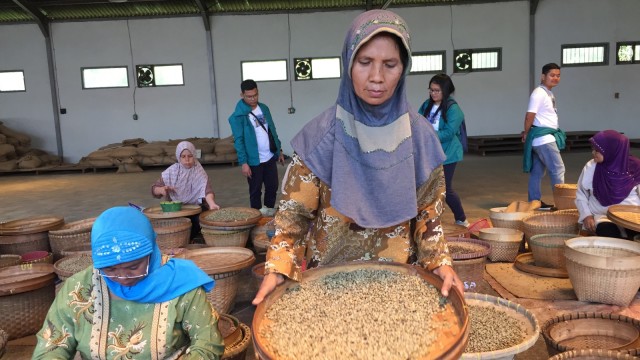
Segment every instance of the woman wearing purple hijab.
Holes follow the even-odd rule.
[[[594,233],[599,236],[622,238],[631,238],[637,233],[631,230],[621,228],[609,221],[606,214],[609,206],[618,204],[631,205],[640,205],[640,159],[630,155],[630,145],[627,137],[614,130],[606,130],[598,133],[590,139],[593,159],[588,162],[583,169],[579,179],[576,197],[576,204],[580,214],[579,221],[583,224],[583,228]]]
[[[354,20],[346,36],[342,53],[343,74],[336,103],[308,123],[290,142],[295,152],[283,182],[283,195],[275,218],[276,232],[266,256],[265,277],[253,302],[257,306],[285,277],[299,281],[304,268],[361,260],[409,263],[424,267],[443,279],[442,295],[447,296],[454,286],[462,293],[463,285],[453,269],[440,219],[444,206],[445,181],[442,165],[445,159],[439,140],[431,125],[409,105],[406,95],[405,79],[411,68],[410,35],[405,21],[392,11],[374,10],[363,13]]]

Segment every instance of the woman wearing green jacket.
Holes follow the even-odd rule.
[[[419,111],[432,125],[437,133],[446,157],[444,164],[444,170],[446,185],[446,203],[453,212],[456,224],[465,226],[469,226],[460,198],[453,188],[452,182],[457,162],[461,161],[463,157],[463,148],[460,138],[460,129],[464,119],[464,115],[461,109],[457,103],[451,96],[455,91],[455,87],[450,77],[445,74],[437,74],[431,78],[429,85],[429,97],[420,107]]]

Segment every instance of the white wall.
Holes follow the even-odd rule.
[[[32,138],[31,146],[57,155],[57,148],[54,119],[52,113],[52,100],[46,51],[46,44],[37,24],[25,24],[23,25],[0,26],[0,70],[24,70],[26,92],[0,93],[0,121],[12,129],[26,134]]]
[[[310,56],[339,56],[347,26],[360,11],[296,13],[289,16],[291,32],[290,57],[286,14],[250,15],[218,15],[211,17],[217,105],[213,107],[207,49],[207,34],[199,17],[130,20],[134,64],[183,63],[186,86],[135,89],[134,75],[130,71],[130,87],[126,89],[81,90],[80,67],[125,65],[132,66],[126,20],[109,21],[54,23],[52,27],[60,92],[60,106],[68,110],[67,115],[60,115],[65,159],[74,162],[102,145],[140,136],[150,141],[195,136],[229,136],[231,132],[227,120],[239,98],[240,62],[244,60],[283,59]],[[446,50],[447,73],[452,73],[453,48],[502,48],[502,71],[453,75],[457,98],[466,115],[470,136],[521,132],[529,92],[529,1],[523,0],[473,5],[406,7],[393,9],[407,20],[413,36],[413,51]],[[615,41],[640,41],[640,0],[540,0],[536,17],[536,72],[547,62],[560,62],[560,46],[567,43],[610,42],[610,64],[606,66],[562,68],[562,83],[556,88],[562,127],[566,130],[599,130],[613,127],[632,137],[640,137],[638,125],[640,65],[615,65]],[[27,82],[27,93],[0,94],[0,119],[10,126],[33,136],[35,145],[55,153],[56,145],[44,41],[36,25],[2,25],[0,31],[0,69],[25,69]],[[339,79],[259,83],[260,100],[271,107],[285,152],[291,153],[289,142],[304,124],[333,103],[337,95]],[[416,109],[426,97],[427,82],[432,75],[410,75],[407,81],[409,100]],[[134,88],[138,121],[132,121]],[[296,114],[288,114],[292,96]],[[613,99],[613,92],[620,92],[620,99]],[[221,134],[215,134],[217,120]]]
[[[558,1],[544,0],[539,3],[536,19],[536,53],[535,66],[538,72],[545,63],[561,61],[561,44],[570,44],[605,42],[609,43],[609,65],[603,66],[575,67],[564,67],[561,71],[561,84],[553,90],[557,98],[561,127],[566,130],[594,130],[615,129],[625,133],[631,138],[640,138],[640,129],[638,125],[640,109],[640,65],[615,65],[617,41],[640,41],[640,23],[637,18],[640,13],[640,0],[568,0]],[[620,99],[613,98],[615,91],[620,93]]]
[[[206,43],[207,38],[200,18],[187,18],[130,20],[129,24],[133,49],[133,62],[130,52],[127,24],[125,20],[114,21],[57,23],[53,25],[57,68],[60,91],[60,106],[67,109],[67,115],[60,115],[61,127],[65,158],[76,161],[101,146],[131,138],[142,137],[148,141],[192,137],[214,137],[214,117],[211,105],[211,95]],[[185,86],[137,88],[132,64],[156,64],[179,63],[183,64]],[[83,90],[81,86],[81,67],[127,66],[129,70],[130,88],[99,89]],[[134,90],[138,120],[133,120],[134,108]]]

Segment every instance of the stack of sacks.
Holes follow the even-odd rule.
[[[45,151],[31,147],[31,138],[27,135],[21,133],[11,129],[6,126],[0,120],[0,171],[13,171],[17,169],[35,169],[47,166],[60,165],[61,161],[60,157],[50,154]]]

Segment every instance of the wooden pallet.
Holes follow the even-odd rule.
[[[500,154],[505,154],[522,153],[524,144],[522,143],[520,134],[504,134],[500,135],[468,136],[468,143],[469,153],[477,154],[482,156]],[[590,149],[591,147],[589,140],[597,132],[593,131],[572,131],[566,132],[567,138],[566,146],[564,151],[574,151]]]

